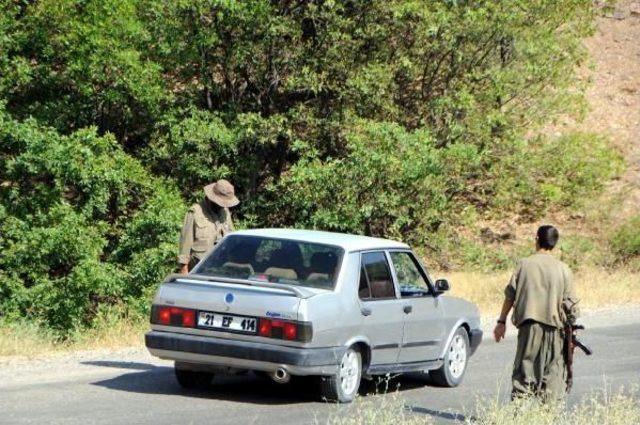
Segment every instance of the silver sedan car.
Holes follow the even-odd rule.
[[[184,388],[208,386],[215,373],[251,370],[270,377],[278,383],[286,383],[292,375],[321,377],[321,390],[324,399],[349,403],[357,393],[361,380],[383,375],[427,370],[431,379],[439,385],[454,387],[461,383],[470,357],[482,340],[478,308],[468,301],[444,295],[450,286],[445,279],[433,281],[407,244],[388,240],[354,235],[315,231],[280,229],[261,229],[235,232],[227,236],[187,275],[172,275],[159,287],[152,306],[151,331],[146,334],[146,346],[153,355],[175,361],[175,377]]]

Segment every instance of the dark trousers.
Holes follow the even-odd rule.
[[[562,330],[529,319],[518,327],[518,342],[512,377],[512,398],[524,395],[535,395],[541,397],[545,400],[560,399],[564,396],[566,388],[566,370],[563,352],[563,342]]]

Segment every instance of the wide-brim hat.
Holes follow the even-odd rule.
[[[207,198],[211,201],[222,207],[233,207],[239,204],[239,200],[235,195],[234,187],[229,181],[222,179],[204,187],[204,191]]]

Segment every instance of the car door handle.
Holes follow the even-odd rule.
[[[406,314],[410,314],[412,311],[412,306],[410,305],[405,305],[403,308],[404,313]]]
[[[363,307],[362,309],[361,307],[361,314],[364,316],[368,316],[372,314],[372,310],[371,309],[367,307]]]

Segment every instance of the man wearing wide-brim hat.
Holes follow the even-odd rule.
[[[192,205],[186,215],[180,238],[180,245],[178,259],[181,273],[187,274],[225,235],[233,230],[233,225],[229,208],[236,206],[240,203],[235,194],[233,185],[226,180],[219,180],[204,187],[205,197],[199,203]]]

